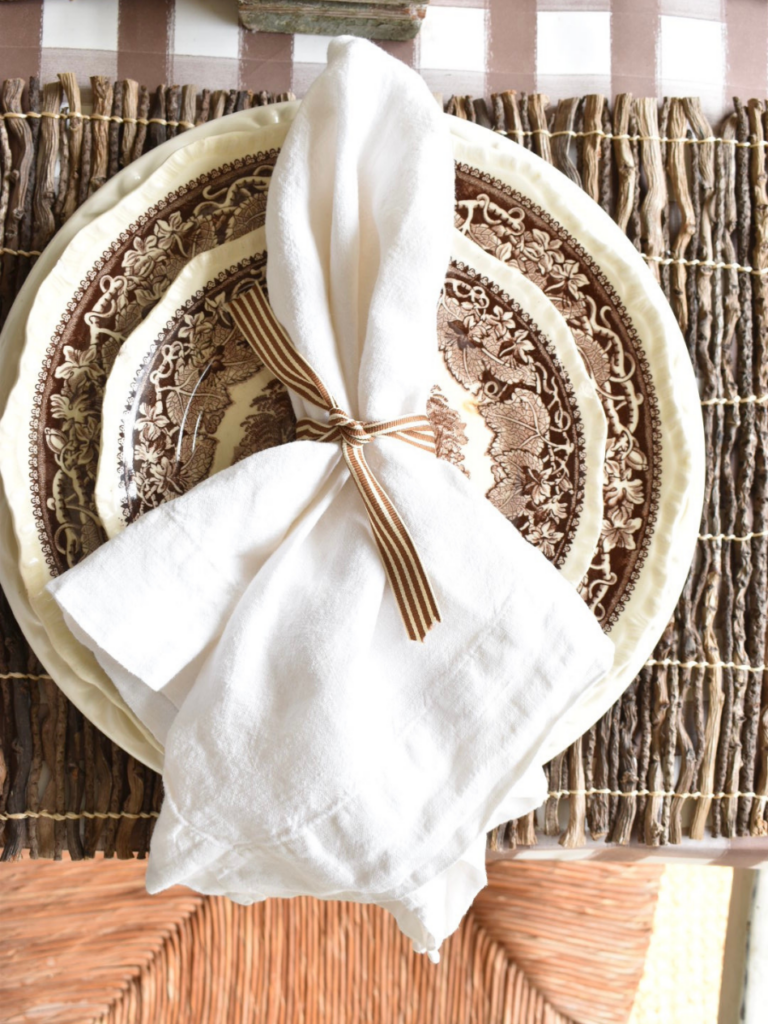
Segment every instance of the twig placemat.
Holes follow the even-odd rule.
[[[542,810],[493,831],[488,846],[495,852],[536,844],[538,831],[571,849],[590,844],[665,846],[690,838],[768,836],[768,689],[764,693],[768,549],[768,192],[766,185],[767,108],[761,101],[735,102],[732,114],[714,132],[695,98],[656,101],[619,95],[612,107],[599,95],[562,100],[551,108],[545,96],[507,91],[486,100],[454,96],[447,111],[502,133],[549,161],[588,192],[624,229],[661,283],[682,328],[701,386],[707,442],[707,488],[700,543],[678,610],[648,663],[623,696],[589,732],[548,766],[550,797]],[[0,96],[0,312],[3,319],[35,260],[60,224],[102,183],[138,156],[192,126],[246,108],[288,98],[285,94],[199,90],[195,86],[147,88],[134,82],[93,77],[93,110],[84,114],[75,75],[62,74],[59,82],[7,80]],[[88,858],[99,848],[109,856],[145,855],[162,798],[161,779],[100,734],[58,690],[27,646],[4,599],[0,603],[0,685],[0,840],[7,860],[28,846],[33,856]]]

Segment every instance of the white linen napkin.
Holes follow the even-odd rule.
[[[546,792],[538,752],[554,721],[611,666],[613,647],[570,585],[455,468],[388,436],[366,445],[366,459],[406,524],[434,589],[443,618],[421,643],[408,640],[360,497],[336,444],[301,441],[253,455],[140,520],[49,586],[73,629],[95,653],[122,692],[141,690],[170,701],[163,721],[146,722],[165,739],[165,799],[152,840],[146,885],[153,892],[177,883],[244,902],[298,894],[381,903],[420,949],[434,955],[485,882],[484,835],[489,827],[539,806]],[[446,120],[420,77],[369,43],[342,37],[330,44],[328,65],[299,109],[275,168],[267,206],[268,282],[272,306],[296,346],[351,417],[364,421],[423,412],[436,371],[435,311],[448,261],[453,215],[453,164]],[[325,416],[293,395],[297,415]]]

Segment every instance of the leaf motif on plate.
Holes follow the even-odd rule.
[[[439,337],[440,345],[447,367],[459,383],[470,390],[476,387],[487,366],[487,355],[483,347],[471,339],[467,328],[462,320],[453,319],[444,321]]]
[[[519,451],[533,455],[540,455],[546,444],[547,435],[550,425],[550,415],[541,398],[535,392],[524,389],[517,389],[507,401],[489,408],[485,413],[486,421],[496,434],[494,445],[499,455],[510,451]]]
[[[211,218],[207,217],[198,221],[194,228],[190,231],[187,240],[187,244],[190,250],[190,257],[215,247],[218,241],[217,234]]]
[[[227,238],[232,239],[255,230],[263,224],[266,208],[266,196],[260,193],[248,196],[238,207],[235,214],[227,227]]]
[[[216,442],[214,438],[206,435],[198,438],[191,446],[191,455],[185,459],[179,471],[178,476],[183,491],[187,491],[208,477],[216,449]]]
[[[549,339],[519,305],[471,268],[455,263],[449,272],[438,311],[438,338],[444,361],[453,378],[465,386],[493,439],[484,454],[490,458],[493,486],[486,492],[489,499],[534,544],[559,566],[567,555],[583,501],[585,473],[585,454],[577,399]],[[508,233],[517,247],[521,237],[521,226],[510,218]],[[555,521],[564,527],[556,531],[543,523]],[[496,223],[490,233],[498,239]]]
[[[261,370],[261,363],[253,350],[248,345],[229,342],[223,354],[222,368],[219,372],[218,376],[223,386],[228,388],[248,380]]]
[[[588,321],[584,318],[579,322],[582,329],[574,331],[574,338],[581,354],[593,379],[601,389],[610,380],[612,373],[609,356],[603,349],[590,328]]]
[[[84,553],[88,554],[94,551],[104,543],[105,537],[104,532],[101,528],[90,515],[82,515],[82,528],[80,532],[80,541]]]
[[[55,386],[49,397],[74,401],[75,380],[86,374],[95,384],[87,394],[88,412],[99,418],[106,376],[124,339],[145,319],[192,257],[259,225],[259,205],[264,211],[266,189],[277,152],[271,151],[248,156],[217,167],[169,193],[117,237],[109,250],[93,253],[93,263],[83,275],[82,286],[69,303],[62,324],[62,340],[48,367]],[[39,537],[51,573],[60,571],[79,560],[82,515],[96,516],[94,489],[99,441],[85,422],[62,431],[67,437],[55,452],[45,440],[45,428],[59,429],[52,405],[42,407],[37,450],[49,452],[46,459],[34,454],[35,472],[43,490],[43,513],[39,521]],[[164,454],[155,458],[160,443],[164,452],[173,448],[173,435],[183,420],[186,397],[170,392],[164,414],[171,423],[158,441],[143,445],[149,459],[136,465],[137,492],[142,491],[150,508],[179,491],[173,468]],[[156,401],[155,387],[184,384],[161,371],[149,388],[146,398]],[[51,503],[54,475],[51,463],[65,470],[58,487],[67,499]],[[87,365],[67,366],[78,361],[66,358],[74,350],[91,350]],[[169,365],[175,368],[179,352],[175,351]]]
[[[625,605],[649,549],[657,516],[657,500],[661,477],[654,453],[658,450],[660,431],[657,402],[647,357],[630,318],[614,288],[598,264],[566,228],[524,194],[468,165],[457,167],[457,226],[489,253],[503,259],[548,295],[565,319],[595,383],[606,414],[608,426],[608,443],[622,441],[622,449],[612,456],[618,465],[611,479],[611,490],[606,483],[603,542],[586,579],[585,596],[598,619],[607,625],[615,623]],[[613,524],[607,512],[618,500],[627,512],[627,524]],[[634,483],[623,487],[620,497],[612,483],[617,479]],[[627,531],[626,525],[640,519],[640,528]],[[510,243],[502,256],[498,241]]]
[[[503,513],[509,520],[514,521],[525,512],[528,502],[528,498],[523,489],[520,474],[503,480],[497,484],[489,491],[487,496],[497,509]]]
[[[500,244],[500,237],[487,225],[480,223],[472,223],[469,229],[469,233],[473,240],[477,242],[480,246],[488,251],[493,253]]]
[[[535,386],[537,377],[536,367],[530,363],[517,363],[498,358],[488,365],[489,370],[499,381],[505,384]]]
[[[173,424],[178,427],[183,423],[185,408],[179,393],[176,389],[168,389],[164,394],[164,405],[168,416]]]
[[[494,442],[496,447],[493,453],[498,467],[502,470],[503,474],[512,476],[518,474],[521,468],[524,467],[536,473],[543,473],[546,465],[544,459],[525,450],[515,449],[506,452],[502,446]]]
[[[275,379],[267,384],[262,391],[250,404],[257,411],[248,416],[241,425],[243,436],[234,450],[233,462],[238,462],[250,455],[294,440],[296,422],[291,401],[286,389],[282,383]]]
[[[434,386],[427,401],[426,413],[435,434],[436,450],[437,457],[451,463],[459,468],[468,477],[468,469],[463,465],[465,458],[462,448],[467,445],[466,425],[457,412],[451,408],[445,395],[439,387]]]

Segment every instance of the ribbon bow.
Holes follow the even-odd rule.
[[[429,420],[424,415],[409,415],[385,421],[359,422],[338,406],[321,379],[298,351],[274,314],[260,286],[256,283],[253,288],[233,301],[229,307],[236,324],[261,360],[283,384],[306,400],[328,412],[327,423],[305,417],[297,422],[297,440],[339,442],[346,463],[365,505],[384,568],[410,639],[423,641],[431,627],[440,620],[439,610],[428,578],[407,528],[365,460],[363,447],[380,436],[389,436],[435,454],[435,437]]]

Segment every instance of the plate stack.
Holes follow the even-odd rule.
[[[398,0],[301,0],[239,0],[240,21],[245,27],[254,31],[334,35],[354,35],[374,39],[397,40],[410,40],[418,34],[429,0],[418,2],[404,2]]]
[[[0,381],[15,381],[0,420],[0,582],[33,649],[61,689],[91,721],[123,748],[156,770],[162,766],[162,743],[143,726],[146,708],[128,707],[92,655],[71,632],[45,586],[147,512],[240,460],[295,438],[290,398],[242,337],[227,310],[230,300],[265,279],[268,256],[264,224],[271,174],[298,105],[288,103],[245,110],[180,134],[143,156],[105,184],[69,218],[34,267],[7,320],[0,342]],[[427,410],[437,436],[438,456],[453,463],[578,589],[616,646],[612,672],[559,720],[542,755],[553,758],[585,732],[631,683],[670,619],[691,561],[701,510],[703,463],[700,403],[687,352],[668,304],[629,240],[584,192],[520,145],[471,123],[450,117],[456,172],[455,235],[437,315],[434,389]],[[186,699],[170,685],[158,696],[170,710]],[[184,624],[168,609],[168,644]]]

